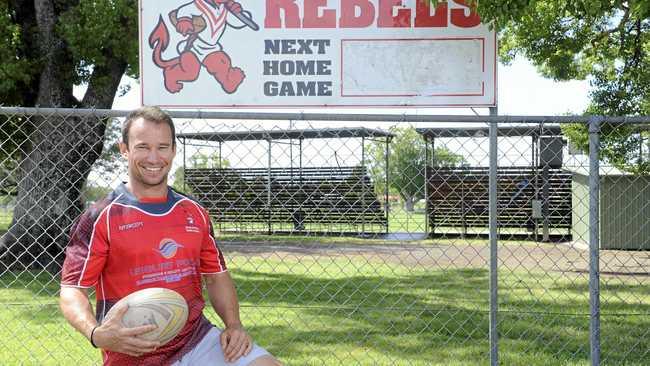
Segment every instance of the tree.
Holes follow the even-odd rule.
[[[518,0],[480,0],[478,4],[478,12],[485,23],[492,22],[500,34],[500,61],[508,63],[517,55],[522,55],[531,60],[544,76],[556,80],[589,79],[592,89],[590,94],[591,104],[584,113],[594,115],[650,115],[650,62],[648,55],[650,48],[650,2],[642,0],[579,0],[575,1],[555,0],[522,1]],[[601,156],[620,169],[640,173],[650,173],[650,160],[643,152],[644,140],[649,137],[636,129],[623,125],[603,125]],[[587,127],[577,125],[563,129],[574,145],[587,152]]]
[[[415,203],[424,197],[425,155],[425,144],[424,140],[413,127],[392,127],[391,131],[395,136],[389,144],[388,179],[390,189],[398,193],[404,202],[405,211],[413,212]],[[385,146],[384,142],[373,142],[369,147],[370,172],[378,190],[378,194],[383,194],[386,169]],[[453,153],[443,147],[437,147],[435,151],[434,166],[460,166],[464,161],[463,157]]]
[[[230,162],[226,159],[220,158],[218,153],[214,153],[209,155],[199,152],[200,153],[195,153],[189,158],[189,162],[187,168],[193,169],[228,168],[230,167]],[[188,194],[192,194],[190,187],[185,186],[185,166],[181,166],[176,169],[173,174],[173,188],[180,192],[184,192]]]
[[[88,182],[84,188],[82,193],[82,197],[84,202],[91,203],[102,199],[108,195],[112,190],[112,188],[101,186],[96,185]]]
[[[121,157],[121,154],[119,148],[119,143],[122,139],[121,132],[122,121],[116,119],[112,119],[107,122],[104,138],[104,144],[101,155],[97,159],[94,164],[94,169],[108,176],[113,176],[120,173],[126,167]]]
[[[0,85],[0,105],[55,107],[110,108],[124,74],[135,76],[137,72],[137,0],[0,0]],[[10,135],[16,125],[25,136],[12,135],[12,139],[19,149],[5,149],[5,140],[2,141],[4,156],[0,156],[1,161],[13,160],[16,164],[16,206],[9,230],[2,238],[0,251],[5,265],[20,268],[47,268],[55,272],[60,265],[69,227],[83,208],[81,193],[93,164],[101,155],[108,119],[90,116],[82,118],[51,115],[46,118],[40,116],[0,117],[0,129],[3,135]],[[86,84],[88,89],[80,100],[73,96],[73,85]]]

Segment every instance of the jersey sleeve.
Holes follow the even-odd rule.
[[[225,261],[222,253],[217,244],[214,234],[213,226],[208,214],[204,209],[201,209],[201,213],[206,221],[206,226],[201,246],[200,263],[200,269],[201,274],[211,274],[223,272],[227,270]]]
[[[71,230],[69,243],[66,249],[66,254],[62,270],[61,285],[64,286],[81,287],[86,288],[94,286],[97,282],[106,262],[109,248],[108,235],[108,206],[101,211],[97,208],[90,209],[81,215]]]

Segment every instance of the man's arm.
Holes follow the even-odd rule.
[[[91,306],[88,297],[88,292],[86,288],[61,287],[60,294],[60,307],[64,317],[74,328],[90,340],[92,329],[98,324],[93,314]]]
[[[251,338],[244,330],[240,320],[239,309],[239,305],[234,284],[228,272],[223,272],[214,274],[204,274],[203,277],[211,305],[224,323],[225,327],[221,335],[221,344],[225,358],[227,362],[233,362],[241,357],[249,354],[252,349],[253,343]]]
[[[128,308],[124,306],[117,309],[115,315],[105,318],[102,324],[98,325],[89,302],[87,289],[63,286],[60,291],[60,307],[64,317],[75,329],[81,333],[90,341],[92,336],[93,343],[99,348],[126,354],[137,357],[154,350],[159,346],[159,342],[153,342],[140,339],[137,336],[155,329],[154,325],[130,328],[126,328],[121,325],[121,318]]]

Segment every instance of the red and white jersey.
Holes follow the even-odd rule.
[[[138,358],[119,353],[103,351],[104,365],[165,365],[176,361],[195,346],[212,326],[203,315],[204,301],[202,294],[201,274],[212,274],[227,271],[224,258],[215,241],[213,230],[207,211],[194,201],[168,188],[168,197],[153,201],[138,201],[123,184],[104,199],[88,209],[73,226],[63,267],[61,285],[84,288],[95,287],[97,300],[96,309],[97,320],[101,322],[107,312],[117,301],[135,291],[152,287],[162,287],[174,290],[181,294],[188,303],[189,312],[188,321],[178,336],[154,352]]]
[[[206,0],[194,0],[178,8],[177,15],[178,18],[184,17],[192,19],[194,17],[200,17],[204,19],[206,26],[202,31],[198,33],[198,38],[193,42],[192,49],[198,56],[204,56],[212,52],[222,50],[222,46],[220,40],[225,30],[226,25],[230,25],[229,13],[224,4],[218,4],[214,5]],[[243,26],[243,23],[233,17],[236,23],[235,27]],[[177,48],[185,47],[185,41],[182,41]]]

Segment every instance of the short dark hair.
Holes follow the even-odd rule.
[[[171,131],[172,139],[172,146],[176,147],[176,137],[174,124],[170,115],[158,107],[156,106],[143,106],[129,113],[124,122],[122,130],[122,142],[128,146],[128,136],[132,123],[139,118],[143,118],[144,120],[160,124],[164,123],[164,124],[168,125]]]

